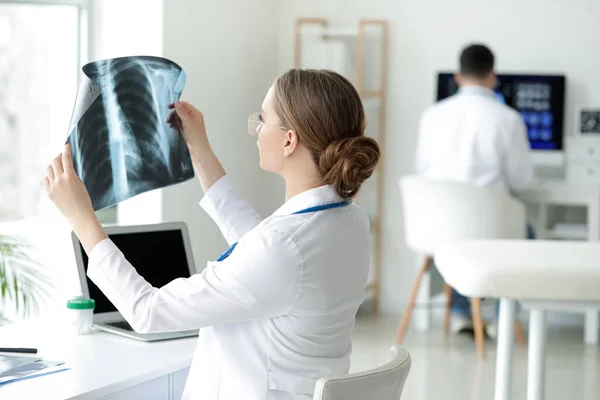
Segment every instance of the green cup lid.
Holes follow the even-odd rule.
[[[75,298],[77,299],[72,299],[67,302],[67,308],[70,309],[85,310],[90,309],[94,309],[95,307],[95,300],[86,298]]]

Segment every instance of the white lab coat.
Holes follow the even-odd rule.
[[[529,145],[526,128],[519,114],[513,109],[499,102],[492,91],[483,87],[469,86],[463,88],[456,94],[430,107],[422,116],[416,152],[416,172],[432,179],[449,180],[471,183],[480,186],[493,187],[514,193],[531,183],[533,174]]]
[[[204,270],[188,279],[178,279],[158,289],[151,286],[140,276],[109,239],[102,241],[91,251],[88,273],[93,282],[103,291],[137,332],[153,332],[202,328],[183,398],[209,400],[262,400],[311,399],[316,381],[320,377],[348,372],[350,366],[351,336],[357,310],[363,299],[369,266],[369,220],[356,204],[314,213],[289,215],[304,208],[342,201],[331,186],[324,186],[301,193],[288,201],[271,216],[262,221],[259,216],[232,185],[227,176],[212,186],[200,203],[218,225],[229,244],[240,241],[232,254],[222,262],[209,262]]]

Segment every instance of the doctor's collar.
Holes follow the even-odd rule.
[[[458,93],[463,94],[475,94],[489,96],[494,97],[494,91],[490,90],[490,89],[483,86],[477,85],[469,85],[459,88]]]
[[[287,201],[278,209],[273,214],[273,216],[278,216],[289,215],[302,209],[327,204],[343,201],[343,199],[339,196],[331,185],[325,185],[319,187],[307,190],[294,196]]]

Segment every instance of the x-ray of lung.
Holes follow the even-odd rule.
[[[71,144],[74,168],[88,190],[95,211],[111,206],[141,193],[179,183],[193,178],[194,174],[189,151],[181,134],[166,122],[171,111],[168,106],[179,99],[186,80],[185,73],[177,64],[164,58],[144,56],[135,56],[97,61],[86,64],[83,68],[67,142]]]

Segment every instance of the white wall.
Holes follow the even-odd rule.
[[[251,112],[259,110],[263,99],[276,74],[278,61],[277,18],[268,15],[276,10],[276,0],[211,2],[186,0],[169,0],[164,9],[164,20],[163,55],[181,65],[187,73],[187,83],[182,97],[193,104],[203,112],[211,145],[238,188],[245,194],[263,216],[268,215],[283,198],[280,185],[259,168],[255,139],[247,134],[247,119]],[[163,190],[163,217],[165,221],[182,220],[187,222],[192,240],[195,260],[199,270],[205,266],[206,260],[215,258],[228,247],[215,225],[198,206],[202,193],[199,183],[195,180]],[[278,189],[269,191],[265,197],[265,188],[276,184]]]
[[[90,61],[118,57],[137,55],[149,55],[160,56],[162,49],[162,0],[103,0],[91,2],[90,15]]]
[[[600,65],[600,27],[597,23],[600,13],[600,2],[593,0],[510,0],[499,2],[468,0],[447,1],[443,0],[376,0],[367,2],[359,0],[282,0],[280,4],[279,33],[279,72],[293,66],[293,28],[296,17],[326,17],[334,27],[352,27],[359,18],[384,18],[390,22],[390,40],[388,112],[386,146],[384,150],[385,186],[383,236],[382,308],[384,312],[398,312],[403,309],[416,273],[416,257],[404,247],[400,196],[397,187],[397,179],[412,170],[413,152],[420,113],[434,100],[436,71],[456,68],[459,50],[469,42],[480,41],[489,45],[497,56],[497,70],[504,72],[535,72],[562,73],[567,76],[567,119],[565,127],[568,133],[573,125],[573,109],[578,104],[600,105],[600,76],[597,69]]]

